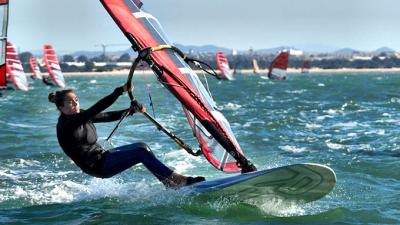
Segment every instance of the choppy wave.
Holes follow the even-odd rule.
[[[267,222],[274,224],[385,224],[400,224],[398,205],[400,141],[398,128],[400,124],[399,97],[392,93],[397,93],[400,74],[382,75],[380,80],[373,74],[348,76],[344,74],[326,75],[322,76],[289,76],[285,82],[268,81],[258,75],[237,77],[235,82],[209,80],[209,86],[218,105],[228,120],[244,153],[259,168],[268,168],[297,163],[312,162],[330,166],[336,172],[338,183],[332,193],[318,201],[307,204],[290,203],[279,199],[241,203],[216,198],[204,201],[197,197],[186,196],[178,191],[165,190],[162,184],[142,166],[138,165],[110,179],[96,179],[82,173],[62,151],[57,142],[55,128],[59,114],[55,108],[47,102],[47,93],[56,89],[43,88],[41,83],[33,82],[34,88],[26,93],[15,91],[5,93],[0,100],[0,138],[0,223],[16,223],[20,222],[36,224],[65,222],[67,224],[80,223],[95,224],[119,222],[129,224],[137,223],[160,224],[263,224]],[[175,171],[188,175],[202,175],[209,179],[231,175],[219,172],[202,157],[194,157],[189,155],[138,113],[123,122],[110,143],[103,144],[109,148],[140,141],[148,143],[157,157]],[[135,77],[135,97],[148,105],[146,84],[158,90],[152,90],[156,119],[194,148],[199,148],[178,101],[150,77],[146,80],[139,75]],[[123,83],[126,77],[88,76],[67,78],[68,87],[76,89],[83,107],[87,107]],[[116,123],[100,123],[96,125],[101,140],[105,139]],[[108,110],[117,110],[129,107],[129,99],[124,95]]]

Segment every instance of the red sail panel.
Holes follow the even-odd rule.
[[[12,42],[7,41],[6,65],[7,74],[9,75],[12,81],[16,87],[17,89],[27,91],[29,87],[29,85],[26,76],[19,58],[14,46],[10,43]]]
[[[311,65],[309,61],[307,60],[305,60],[302,67],[301,72],[304,73],[309,73],[309,71],[311,67]]]
[[[152,52],[150,61],[163,70],[158,70],[154,65],[152,68],[166,88],[181,102],[188,120],[198,141],[206,159],[215,167],[225,172],[240,172],[235,159],[226,150],[233,151],[237,154],[244,155],[235,138],[228,122],[222,114],[216,110],[216,105],[193,70],[176,54],[168,49]],[[136,49],[140,49],[162,45],[170,45],[161,27],[156,18],[146,12],[141,10],[130,0],[100,0],[103,5],[125,35]]]
[[[0,67],[0,89],[2,89],[6,88],[7,84],[6,77],[6,57],[6,44],[5,40],[4,43],[2,40],[1,46]]]
[[[268,77],[271,79],[275,79],[282,80],[286,79],[288,64],[289,53],[285,51],[283,51],[276,57],[270,65],[269,70]]]
[[[0,89],[6,88],[7,84],[6,77],[6,51],[7,53],[6,46],[7,35],[8,21],[8,0],[0,0],[0,18],[3,18],[1,23],[0,26],[0,74]]]
[[[47,70],[50,76],[56,85],[62,88],[66,86],[65,80],[62,72],[60,66],[57,56],[52,46],[48,44],[45,44],[43,48],[44,54],[44,62]]]
[[[216,55],[216,60],[218,69],[221,71],[221,76],[222,74],[223,78],[230,80],[233,80],[233,77],[230,68],[228,60],[224,54],[223,52],[217,52]]]
[[[29,60],[29,64],[32,72],[35,78],[38,79],[42,79],[42,74],[36,60],[33,56],[30,56]]]
[[[0,68],[0,89],[2,89],[6,88],[7,84],[6,79],[6,68],[5,64],[3,65],[1,65]]]

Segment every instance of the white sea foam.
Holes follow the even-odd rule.
[[[330,115],[334,115],[338,113],[338,110],[330,109],[323,111],[327,113]]]
[[[364,132],[365,135],[373,134],[384,135],[385,134],[385,130],[381,129],[377,129],[379,130],[373,130]]]
[[[390,100],[390,102],[395,103],[400,103],[400,98],[396,97],[392,97]]]
[[[248,121],[250,122],[246,122],[243,126],[244,127],[250,127],[257,124],[261,124],[262,125],[266,123],[263,121]]]
[[[90,80],[90,82],[88,83],[94,84],[98,82],[95,80]]]
[[[301,204],[294,202],[286,201],[275,197],[264,202],[263,204],[259,205],[259,207],[265,214],[281,217],[288,217],[292,216],[297,215],[297,216],[306,214],[305,213],[305,211]]]
[[[21,168],[28,167],[36,166],[40,165],[40,162],[36,160],[31,160],[21,159],[22,158],[18,159],[16,160],[18,161],[11,163],[11,167],[17,167]]]
[[[307,128],[313,129],[317,128],[321,128],[322,126],[323,125],[313,123],[309,124],[307,122],[306,127]]]
[[[347,136],[350,137],[356,137],[357,135],[357,133],[348,133]]]
[[[123,199],[142,200],[148,195],[154,195],[157,191],[163,190],[163,186],[157,181],[157,185],[152,186],[152,184],[145,180],[132,182],[124,182],[116,178],[102,179],[92,178],[89,180],[83,181],[83,183],[79,183],[75,181],[67,180],[61,180],[53,179],[47,182],[39,183],[32,183],[22,186],[21,185],[15,186],[12,189],[0,191],[0,202],[10,200],[14,200],[25,201],[30,204],[35,205],[58,203],[65,203],[77,201],[99,199],[99,198],[112,197]]]
[[[236,110],[241,108],[242,106],[238,104],[232,103],[228,102],[230,103],[225,104],[219,107],[222,109],[225,110]]]
[[[353,122],[338,123],[337,123],[333,125],[332,126],[332,127],[336,127],[347,128],[347,129],[356,127],[359,125],[357,124],[359,123],[355,122],[351,121]]]
[[[329,115],[324,115],[320,116],[317,116],[316,119],[317,120],[321,121],[326,119],[327,118],[333,118],[333,116]]]
[[[27,128],[46,128],[50,126],[43,126],[33,125],[18,123],[5,123],[8,125],[12,127]]]
[[[325,141],[325,142],[328,148],[335,150],[344,148],[344,145],[336,143],[329,142],[331,141],[329,140]]]
[[[179,173],[184,173],[189,170],[195,168],[195,166],[193,162],[199,158],[200,157],[188,157],[188,154],[182,149],[174,151],[172,151],[168,152],[165,156],[165,160],[168,162],[172,162],[173,163],[168,163],[166,164],[171,164],[170,167],[175,168],[175,171]]]
[[[286,90],[285,92],[287,93],[300,94],[308,91],[306,89],[302,89],[300,90]]]
[[[301,153],[306,151],[306,148],[304,147],[299,147],[287,145],[283,146],[279,146],[279,148],[287,152],[296,153]]]
[[[19,177],[11,173],[11,171],[7,170],[0,170],[0,177],[4,178],[2,179],[7,178],[12,179],[14,180],[18,178]]]

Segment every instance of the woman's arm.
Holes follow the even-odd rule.
[[[69,125],[74,127],[79,126],[87,122],[101,112],[113,104],[124,91],[124,87],[118,87],[109,95],[105,97],[100,100],[95,104],[88,109],[87,110],[83,110],[79,113],[68,116],[69,118]]]
[[[135,113],[141,111],[139,112],[144,112],[147,110],[143,107],[144,106],[135,100],[131,102],[131,107],[127,109],[123,110],[106,112],[97,114],[96,116],[92,118],[92,122],[96,123],[97,122],[108,122],[115,121],[121,119],[124,114],[124,113],[128,113],[129,116],[131,116]]]
[[[98,114],[92,118],[92,122],[94,123],[101,122],[110,122],[118,120],[122,118],[123,114],[129,110],[130,109],[124,109],[126,110],[113,111],[107,112],[103,112]]]

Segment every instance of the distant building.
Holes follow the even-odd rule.
[[[351,59],[350,59],[351,61],[358,60],[363,60],[365,61],[372,60],[372,56],[365,56],[357,55],[353,55]]]
[[[289,51],[289,54],[293,56],[302,56],[303,55],[303,51],[302,50],[292,49],[292,47]]]
[[[238,54],[237,50],[236,49],[232,49],[232,55],[234,56]]]

